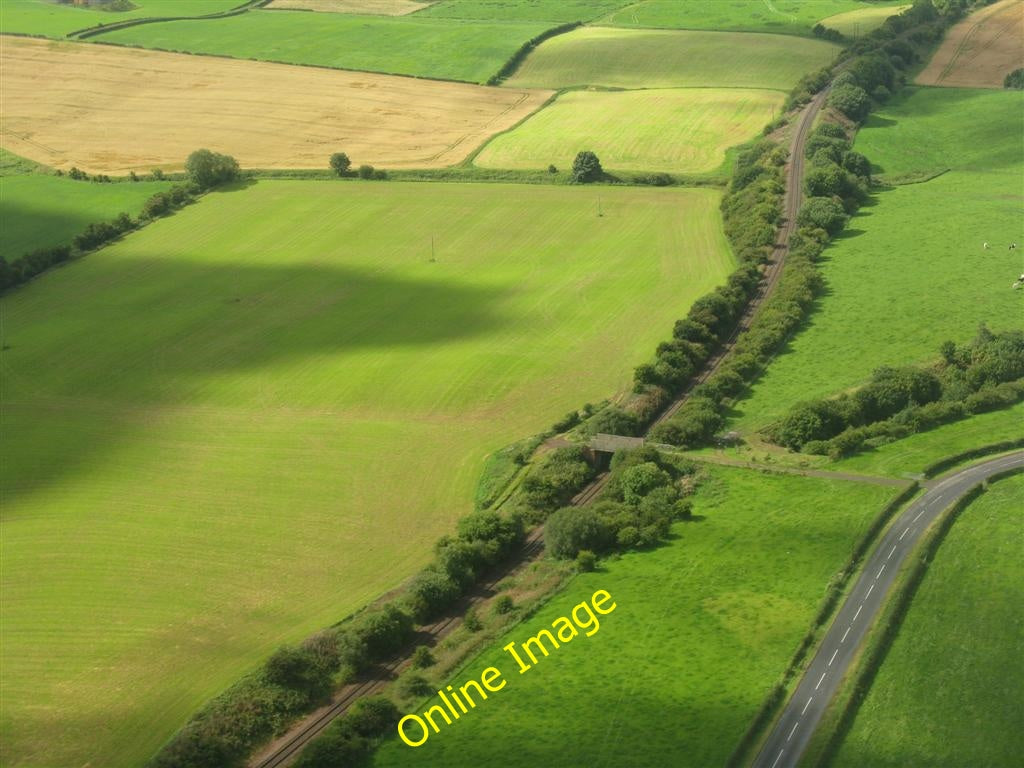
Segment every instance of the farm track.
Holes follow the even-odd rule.
[[[796,216],[802,201],[802,179],[804,163],[804,145],[813,123],[827,96],[827,90],[818,94],[803,110],[795,130],[790,150],[790,161],[787,167],[784,217],[771,262],[765,270],[761,286],[731,336],[713,357],[708,360],[703,370],[686,391],[664,411],[651,428],[677,412],[695,387],[714,373],[728,354],[740,333],[748,328],[763,303],[775,290],[784,265],[789,240],[796,227]],[[288,733],[275,741],[249,762],[250,768],[281,768],[290,764],[306,745],[361,697],[379,692],[409,664],[407,654],[392,662],[375,668],[366,679],[344,686],[329,704],[307,717]],[[458,627],[466,610],[485,601],[497,583],[527,566],[543,554],[543,525],[533,529],[527,537],[519,557],[500,570],[459,604],[452,615],[420,629],[415,642],[405,649],[409,653],[416,644],[434,645]],[[602,472],[572,499],[572,505],[581,506],[592,502],[605,486],[610,476]]]

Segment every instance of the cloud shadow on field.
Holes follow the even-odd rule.
[[[189,404],[193,387],[222,372],[269,369],[279,362],[331,357],[332,372],[338,375],[338,354],[440,345],[488,334],[510,322],[499,308],[505,288],[486,288],[453,282],[450,274],[428,275],[432,265],[425,265],[422,280],[322,263],[279,265],[193,263],[175,258],[121,258],[123,247],[115,258],[92,254],[51,271],[1,297],[5,321],[2,331],[4,392],[1,402],[7,424],[2,482],[5,503],[43,487],[86,464],[102,463],[106,449],[140,427],[138,413],[162,406]]]

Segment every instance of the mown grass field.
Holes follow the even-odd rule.
[[[245,0],[132,0],[135,10],[123,12],[114,12],[64,5],[48,0],[3,0],[0,16],[0,33],[14,32],[55,37],[62,37],[69,33],[91,27],[135,18],[181,16],[196,16],[225,11],[242,4]]]
[[[632,372],[697,296],[722,281],[733,265],[718,223],[718,190],[602,189],[600,219],[593,190],[573,187],[262,181],[246,189],[221,192],[3,298],[4,428],[0,481],[4,489],[1,723],[6,762],[14,766],[67,765],[139,766],[199,706],[260,662],[281,642],[298,640],[395,586],[429,559],[433,542],[472,508],[476,483],[490,452],[545,428],[571,409],[630,387]]]
[[[653,89],[632,91],[575,91],[562,94],[556,101],[527,120],[523,125],[492,140],[474,160],[478,166],[498,168],[546,168],[549,164],[569,168],[577,152],[584,147],[596,152],[607,170],[647,170],[696,173],[713,171],[724,163],[726,149],[746,141],[771,119],[785,98],[781,92],[765,90],[723,89]]]
[[[1022,250],[1008,251],[1010,242],[1024,243],[1024,194],[1021,183],[1024,164],[1020,156],[1019,132],[1009,128],[1000,133],[990,130],[992,113],[964,106],[964,96],[955,90],[929,90],[920,113],[911,109],[918,94],[910,94],[904,112],[883,112],[859,133],[856,146],[888,171],[916,170],[944,160],[955,169],[924,183],[903,185],[878,193],[874,204],[862,209],[826,253],[822,270],[828,287],[809,323],[794,338],[738,407],[734,426],[749,432],[773,421],[797,401],[834,394],[863,382],[877,366],[919,363],[936,358],[943,340],[968,341],[982,322],[998,329],[1021,327],[1021,294],[1010,287],[1024,268]],[[1020,94],[996,94],[1011,104],[1020,104]],[[933,125],[944,119],[946,128],[930,132],[918,124]]]
[[[445,0],[434,4],[420,13],[425,17],[464,19],[523,21],[544,21],[562,23],[577,21],[591,21],[608,12],[628,4],[630,0],[496,0]]]
[[[429,7],[429,2],[420,2],[416,0],[273,0],[266,8],[276,9],[363,14],[375,14],[393,16],[409,14]]]
[[[625,26],[763,32],[794,35],[810,35],[814,25],[826,17],[841,13],[865,9],[867,4],[853,0],[752,0],[643,0],[633,3],[600,19],[600,23]],[[888,5],[899,5],[897,0]]]
[[[441,167],[456,164],[496,132],[514,125],[546,102],[550,92],[509,90],[373,74],[325,70],[203,56],[191,56],[110,46],[11,38],[4,41],[0,57],[4,67],[4,142],[9,148],[55,167],[125,175],[131,170],[181,170],[188,155],[200,146],[233,155],[244,168],[327,168],[332,153],[345,150],[356,167],[365,163],[387,167]],[[83,70],[92,73],[86,81],[78,76]],[[141,66],[147,77],[136,75]]]
[[[891,102],[872,113],[857,138],[857,149],[869,157],[882,179],[922,178],[948,169],[985,173],[990,172],[1020,178],[1022,158],[1020,142],[1016,140],[1024,130],[1024,92],[996,90],[919,88],[904,88]],[[998,178],[993,178],[993,185],[999,184]],[[1003,183],[1012,187],[1011,180]]]
[[[559,88],[592,85],[626,88],[723,87],[789,89],[805,72],[827,65],[839,50],[836,45],[816,40],[796,40],[776,35],[646,29],[642,30],[605,27],[586,27],[546,40],[530,55],[506,84],[517,87]]]
[[[494,22],[428,18],[417,14],[393,17],[263,10],[217,20],[184,21],[145,25],[97,36],[98,41],[134,44],[152,48],[321,66],[481,83],[493,76],[523,43],[553,25],[548,22]]]
[[[844,742],[830,766],[852,768],[868,765],[887,768],[915,765],[950,766],[1014,766],[1024,751],[1024,726],[1019,695],[1024,686],[1024,613],[1024,539],[1021,535],[1021,513],[1024,508],[1024,477],[1018,475],[998,481],[963,511],[938,550]]]
[[[3,222],[3,236],[0,240],[0,256],[10,261],[30,251],[68,243],[90,223],[110,220],[123,211],[135,218],[148,197],[170,186],[170,182],[113,183],[109,184],[75,181],[50,175],[17,175],[0,178],[0,218]]]
[[[500,754],[502,766],[571,765],[664,767],[668,755],[673,765],[700,767],[723,764],[810,625],[831,576],[843,566],[857,540],[893,489],[715,467],[694,501],[698,521],[674,526],[674,540],[654,551],[628,554],[576,579],[544,607],[448,679],[459,684],[492,664],[505,672],[508,687],[415,750],[395,739],[386,743],[373,760],[376,768],[431,765],[470,766],[486,764]],[[499,649],[511,639],[520,643],[599,589],[608,590],[618,605],[591,638],[578,637],[520,677],[513,659]]]
[[[901,12],[910,7],[910,3],[903,5],[888,5],[864,7],[840,13],[821,19],[820,23],[829,28],[833,29],[850,38],[860,37],[882,25],[886,19]]]

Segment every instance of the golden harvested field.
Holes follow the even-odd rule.
[[[232,154],[247,168],[324,168],[332,152],[345,151],[355,164],[368,163],[386,168],[447,166],[459,162],[488,137],[515,124],[541,106],[550,95],[550,91],[486,88],[474,85],[122,48],[104,45],[47,41],[4,36],[0,40],[3,100],[0,116],[0,135],[4,149],[57,168],[78,167],[89,172],[124,174],[131,170],[180,169],[189,153],[200,147]]]
[[[928,65],[916,78],[917,84],[962,87],[986,87],[1001,88],[1006,74],[1024,66],[1024,0],[1003,0],[968,17],[953,27]]]
[[[433,3],[413,0],[273,0],[267,7],[271,9],[293,9],[326,12],[398,16],[408,14],[427,7]]]

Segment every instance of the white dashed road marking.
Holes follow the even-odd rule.
[[[806,713],[807,710],[810,704],[813,700],[813,697],[810,697],[805,704],[805,705],[801,713],[801,716]]]
[[[902,540],[906,534],[907,534],[910,529],[909,525],[904,531],[899,538],[899,540]]]
[[[855,622],[861,611],[863,607],[863,602],[858,608],[853,620]]]
[[[886,566],[884,563],[876,576],[876,580],[880,577]]]
[[[852,627],[852,625],[848,627],[847,627],[846,631],[845,631],[841,640],[841,643],[845,642],[845,640],[849,632]]]
[[[816,686],[815,685],[815,690],[817,690],[820,686],[826,675],[826,673],[823,673]]]
[[[869,588],[868,591],[865,596],[865,600],[869,597],[875,585],[872,583]]]
[[[799,725],[799,720],[793,727],[790,732],[789,736],[787,738],[787,742],[791,739],[796,730]]]
[[[895,544],[887,557],[887,560],[890,559],[896,550],[896,546]]]
[[[836,649],[833,654],[828,665],[830,668],[835,659],[838,652],[838,649]]]
[[[775,760],[772,764],[772,768],[775,768],[784,753],[784,749],[779,751],[779,753]]]

